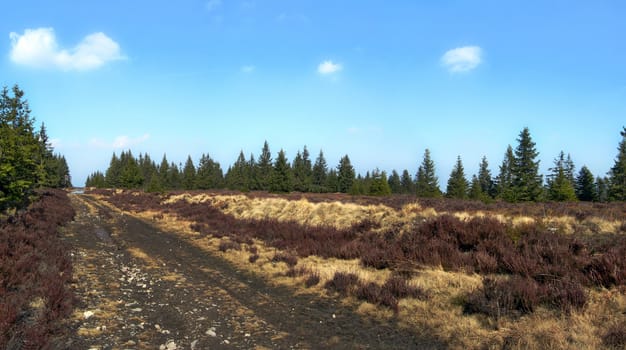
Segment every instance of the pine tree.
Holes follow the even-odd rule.
[[[441,191],[439,188],[437,175],[436,177],[435,172],[435,166],[433,162],[430,157],[430,152],[427,148],[424,153],[424,157],[422,163],[418,169],[416,177],[416,188],[418,197],[441,197]]]
[[[106,186],[105,177],[103,173],[99,171],[94,172],[94,173],[87,177],[86,184],[85,182],[85,187],[105,188]]]
[[[577,199],[576,196],[574,186],[570,179],[570,172],[573,171],[573,163],[569,154],[566,160],[564,151],[561,151],[558,157],[554,161],[554,167],[550,169],[552,172],[548,178],[548,199],[555,201],[573,201]]]
[[[326,177],[326,183],[324,187],[324,192],[340,192],[338,172],[334,169],[330,169]]]
[[[476,175],[473,175],[471,181],[468,195],[469,199],[474,200],[479,200],[484,201],[484,200],[489,197],[483,192],[480,180],[479,179]]]
[[[462,164],[461,157],[458,155],[456,164],[451,172],[450,177],[447,184],[446,193],[446,197],[450,198],[465,199],[469,196],[467,194],[469,185],[464,173],[464,168]]]
[[[226,176],[226,180],[228,188],[232,190],[246,191],[250,191],[250,168],[249,164],[246,160],[242,149],[236,161],[230,168]],[[253,159],[251,163],[254,163]]]
[[[203,190],[212,189],[218,189],[224,187],[224,175],[220,163],[212,159],[209,154],[202,154],[199,163],[196,175],[196,187]],[[246,163],[244,158],[243,160],[243,170],[242,174],[246,173]],[[235,188],[241,190],[247,190],[243,188]],[[239,155],[243,158],[243,152]]]
[[[596,189],[594,181],[594,177],[591,171],[584,165],[580,170],[578,175],[576,179],[576,194],[577,198],[581,201],[593,201],[597,200],[597,196]]]
[[[386,196],[391,194],[392,192],[388,182],[386,172],[375,169],[372,173],[368,191],[367,190],[367,194],[375,196]]]
[[[388,184],[392,193],[394,194],[398,194],[403,192],[401,179],[400,176],[396,170],[394,169],[391,174],[388,180]]]
[[[337,168],[338,182],[338,191],[344,193],[348,193],[352,186],[355,179],[355,171],[347,154],[345,156],[341,158],[339,164]]]
[[[494,182],[490,171],[488,162],[486,156],[483,157],[479,166],[478,176],[478,180],[480,184],[481,190],[484,194],[490,197],[495,198],[496,194],[496,190]]]
[[[312,166],[309,153],[305,145],[302,154],[298,151],[296,156],[294,159],[292,168],[294,177],[294,191],[307,192],[311,191],[312,181]]]
[[[111,159],[108,167],[105,174],[106,186],[110,188],[117,188],[121,187],[120,179],[121,171],[121,165],[120,160],[114,152]]]
[[[534,141],[533,142],[528,128],[524,128],[517,139],[518,145],[515,151],[515,165],[512,170],[513,178],[513,186],[515,194],[515,201],[536,201],[540,200],[543,192],[542,183],[542,176],[538,174],[539,166],[539,161],[535,160],[539,154],[536,150]]]
[[[183,169],[182,180],[184,190],[191,190],[196,188],[196,169],[192,159],[189,154]]]
[[[139,158],[138,163],[142,176],[144,179],[144,188],[148,189],[147,188],[152,183],[152,178],[158,176],[158,170],[156,165],[149,155],[146,152],[145,156],[140,154]]]
[[[270,186],[270,190],[273,192],[288,193],[292,191],[293,187],[293,176],[291,168],[286,157],[285,152],[281,149],[278,154],[278,156],[274,164]]]
[[[143,178],[140,170],[137,164],[136,160],[133,156],[130,150],[127,152],[122,152],[119,161],[120,165],[120,170],[118,180],[118,186],[122,188],[128,188],[133,189],[140,188],[143,183]]]
[[[258,160],[255,171],[256,179],[256,185],[255,189],[260,190],[266,191],[270,190],[270,183],[271,185],[273,166],[272,159],[268,143],[265,140],[265,142]]]
[[[401,181],[401,193],[406,194],[413,194],[416,192],[415,183],[412,178],[408,170],[406,169],[402,171]]]
[[[516,194],[513,187],[514,186],[513,181],[514,177],[513,172],[515,165],[515,158],[512,147],[509,145],[505,154],[504,159],[499,169],[500,171],[496,182],[497,196],[502,199],[506,201],[512,202],[516,201]]]
[[[326,192],[327,178],[328,169],[326,160],[325,159],[322,150],[320,150],[318,157],[317,157],[312,170],[312,182],[313,188],[311,189],[315,192]]]
[[[158,182],[162,189],[170,189],[171,187],[170,181],[168,177],[170,165],[167,159],[166,154],[164,154],[161,162],[158,168],[158,174],[159,180]]]
[[[173,162],[171,162],[167,172],[167,181],[168,187],[167,185],[166,189],[171,190],[176,190],[181,189],[182,185],[182,181],[180,167]]]
[[[611,169],[609,173],[608,191],[609,199],[616,201],[626,201],[626,126],[619,134],[623,137],[618,146],[618,154],[615,160],[615,164]]]

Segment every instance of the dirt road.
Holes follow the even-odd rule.
[[[67,343],[69,348],[84,349],[300,349],[335,348],[340,349],[441,348],[442,344],[430,339],[419,339],[412,334],[395,326],[365,319],[335,301],[321,297],[294,295],[289,289],[272,286],[254,275],[238,270],[224,261],[194,246],[188,239],[174,233],[161,231],[145,221],[114,211],[87,195],[72,195],[71,199],[77,213],[75,221],[64,229],[64,239],[71,245],[74,258],[74,289],[78,298],[75,318],[70,326],[72,334]]]

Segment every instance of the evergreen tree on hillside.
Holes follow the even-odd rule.
[[[338,175],[337,170],[333,169],[330,169],[326,177],[326,183],[324,187],[324,192],[340,192],[339,178]]]
[[[561,151],[558,157],[554,161],[554,167],[550,169],[552,172],[548,178],[548,199],[555,201],[573,201],[577,199],[576,196],[574,186],[570,179],[570,174],[573,170],[573,163],[569,154],[566,160],[564,151]]]
[[[156,165],[149,155],[147,153],[144,155],[140,154],[139,156],[138,165],[140,169],[142,176],[144,180],[144,187],[148,188],[146,187],[152,182],[152,178],[158,176],[158,171]]]
[[[227,173],[226,178],[227,187],[232,190],[246,191],[250,191],[250,172],[251,168],[249,163],[246,160],[242,149],[236,161],[229,169]],[[252,160],[252,164],[254,164],[254,160]]]
[[[167,185],[166,189],[171,190],[177,190],[182,188],[182,178],[181,174],[180,167],[178,166],[173,162],[172,161],[169,167],[168,166],[167,177],[166,175],[167,181]]]
[[[406,169],[402,171],[401,181],[401,186],[402,188],[401,193],[406,194],[413,194],[416,192],[415,183],[412,178],[408,170]]]
[[[85,188],[86,187],[105,188],[106,186],[105,177],[103,173],[99,171],[97,171],[92,174],[88,176],[85,184]]]
[[[170,165],[167,159],[166,154],[164,154],[161,162],[158,168],[158,172],[159,182],[160,186],[164,189],[168,189],[172,187],[169,180],[168,175],[170,172],[169,167],[170,169]]]
[[[312,181],[312,175],[313,171],[309,153],[305,145],[302,154],[298,151],[294,159],[292,168],[294,177],[294,191],[307,192],[311,191]]]
[[[515,156],[512,147],[509,145],[505,154],[504,159],[499,169],[500,171],[496,181],[496,188],[497,196],[501,199],[507,201],[512,202],[516,201],[516,194],[514,190],[513,178],[513,170],[515,167]]]
[[[536,150],[534,141],[533,142],[528,128],[524,128],[517,139],[518,145],[515,151],[515,165],[512,170],[513,178],[513,184],[515,195],[515,201],[536,201],[540,200],[543,192],[542,182],[543,184],[542,176],[538,173],[540,161],[536,159],[539,154]]]
[[[209,154],[202,154],[198,166],[196,174],[196,188],[205,190],[210,189],[218,189],[224,187],[225,178],[220,163],[212,159]],[[245,158],[242,163],[244,163],[242,175],[243,177],[247,172]],[[244,156],[242,152],[240,156]]]
[[[272,178],[273,166],[272,159],[268,143],[265,141],[260,155],[255,168],[256,183],[254,189],[259,190],[263,190],[265,191],[270,190],[270,186]]]
[[[597,200],[597,196],[593,173],[584,165],[580,170],[576,179],[576,186],[575,186],[577,198],[581,201],[593,201]]]
[[[348,193],[352,187],[353,183],[355,179],[355,171],[347,154],[341,158],[339,164],[337,168],[338,184],[338,191],[344,193]]]
[[[447,184],[446,193],[446,197],[450,198],[465,199],[469,196],[467,194],[469,185],[464,173],[464,168],[462,164],[461,157],[457,156],[457,161],[454,167],[451,172],[450,177]]]
[[[481,183],[479,179],[476,175],[473,175],[470,184],[470,186],[468,194],[469,199],[474,200],[479,200],[483,201],[488,197],[484,192],[482,188]]]
[[[626,126],[619,134],[623,137],[618,146],[618,154],[615,160],[615,164],[611,169],[609,173],[608,191],[609,199],[617,201],[626,201]]]
[[[183,188],[186,190],[191,190],[196,188],[196,168],[190,155],[189,154],[183,169],[182,180]]]
[[[120,181],[121,169],[121,164],[120,160],[114,152],[112,156],[108,167],[105,174],[106,186],[109,188],[119,188],[121,185]]]
[[[389,187],[391,191],[393,194],[397,194],[402,193],[402,185],[400,176],[396,170],[394,169],[389,177],[388,182]]]
[[[139,167],[137,163],[130,150],[127,152],[122,152],[120,156],[119,162],[120,170],[118,180],[118,187],[125,188],[133,189],[140,188],[143,183],[143,178]]]
[[[274,164],[270,186],[270,190],[273,192],[277,192],[286,193],[291,192],[293,188],[293,176],[292,171],[289,164],[284,151],[281,149],[278,154],[278,156]]]
[[[477,178],[480,184],[481,191],[486,195],[493,198],[496,196],[496,188],[490,171],[488,162],[486,156],[483,157],[479,166],[478,176]]]
[[[41,161],[41,144],[34,130],[33,124],[34,120],[30,117],[31,112],[27,101],[23,99],[24,93],[16,84],[11,91],[14,96],[9,95],[9,90],[5,87],[0,94],[0,210],[12,207],[19,207],[26,204],[29,196],[42,178],[45,178],[45,170],[40,167]]]
[[[327,163],[324,157],[322,150],[320,150],[319,154],[315,161],[312,171],[312,183],[314,192],[326,192],[325,188],[327,184],[327,178],[328,168]]]
[[[433,162],[430,157],[430,152],[427,148],[424,153],[424,157],[422,163],[418,169],[416,177],[416,188],[418,197],[441,197],[441,191],[439,188],[437,175],[436,177],[435,172],[435,166]]]
[[[391,194],[392,192],[388,182],[386,172],[384,171],[379,171],[379,169],[375,169],[371,175],[371,179],[369,183],[369,188],[367,194],[375,196],[386,196]]]

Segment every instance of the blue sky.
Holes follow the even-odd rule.
[[[304,1],[292,0],[66,1],[22,0],[5,3],[0,18],[0,85],[21,85],[38,122],[44,121],[58,151],[67,157],[76,186],[84,183],[85,177],[94,170],[105,170],[114,151],[148,152],[158,161],[166,151],[169,160],[183,162],[189,153],[196,162],[202,153],[208,153],[225,168],[235,160],[240,150],[258,155],[265,139],[274,154],[282,147],[290,160],[306,144],[314,158],[322,148],[330,165],[335,166],[341,156],[348,153],[357,171],[406,169],[415,174],[426,148],[430,148],[443,189],[458,154],[462,157],[469,178],[485,154],[495,176],[508,144],[515,146],[518,133],[528,126],[540,152],[541,168],[545,173],[561,149],[570,154],[578,168],[586,163],[595,174],[604,175],[613,164],[621,128],[626,122],[626,3],[619,1]]]

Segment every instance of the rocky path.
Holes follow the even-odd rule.
[[[139,219],[113,211],[89,196],[72,194],[72,202],[77,212],[76,220],[64,229],[65,240],[71,245],[74,258],[74,288],[78,297],[76,311],[71,326],[72,334],[67,343],[69,348],[82,349],[300,349],[335,348],[342,349],[437,348],[441,345],[429,339],[417,339],[412,335],[393,326],[365,320],[348,309],[331,300],[306,296],[296,296],[287,289],[270,286],[261,279],[248,273],[240,271],[224,261],[201,250],[177,234],[161,231]]]

